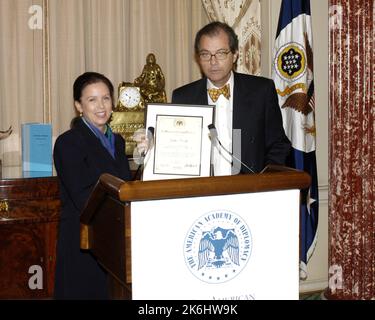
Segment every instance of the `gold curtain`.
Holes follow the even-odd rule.
[[[172,89],[200,77],[199,69],[193,61],[193,43],[195,34],[208,20],[200,0],[14,0],[0,0],[0,130],[5,130],[12,124],[13,132],[10,137],[0,142],[0,157],[3,161],[3,165],[19,165],[21,160],[21,124],[27,122],[52,122],[54,139],[68,128],[74,113],[72,87],[75,78],[84,71],[97,71],[105,74],[111,79],[115,87],[122,81],[132,81],[141,73],[147,54],[153,52],[165,75],[167,96],[170,101]]]
[[[237,71],[239,72],[257,75],[261,73],[260,67],[261,61],[261,9],[259,0],[202,0],[202,3],[206,11],[210,21],[218,21],[225,22],[233,28],[238,36],[239,40],[239,59],[237,63]]]
[[[6,139],[0,141],[0,158],[2,158],[3,165],[9,163],[18,162],[20,150],[19,131],[19,119],[22,118],[24,122],[28,122],[35,121],[34,115],[40,113],[38,120],[43,120],[43,80],[41,67],[43,58],[42,43],[42,31],[40,27],[39,13],[35,11],[33,5],[42,5],[42,1],[21,0],[23,1],[1,0],[0,3],[0,130],[6,130],[11,124],[13,128],[13,133]]]

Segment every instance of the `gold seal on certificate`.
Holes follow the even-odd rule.
[[[199,177],[205,177],[210,176],[211,144],[208,127],[213,122],[213,106],[178,105],[170,104],[147,104],[147,111],[146,128],[154,128],[154,139],[153,148],[149,150],[144,163],[143,180],[150,180],[173,179]]]

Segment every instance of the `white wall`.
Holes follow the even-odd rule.
[[[300,291],[305,292],[319,290],[326,288],[328,284],[328,139],[328,116],[329,106],[328,83],[328,0],[311,0],[311,10],[313,34],[314,68],[315,97],[317,136],[317,148],[316,152],[317,158],[319,193],[320,200],[319,205],[319,218],[317,246],[308,264],[308,278],[300,283]],[[267,77],[271,77],[272,56],[272,52],[278,21],[281,0],[261,0],[262,8],[262,74]]]

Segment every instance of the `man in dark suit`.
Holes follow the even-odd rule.
[[[195,40],[195,52],[197,61],[204,76],[203,78],[174,90],[172,96],[172,103],[179,104],[215,105],[215,124],[219,139],[224,148],[217,146],[214,150],[213,161],[214,175],[229,175],[233,173],[232,163],[233,159],[230,153],[237,154],[242,162],[241,169],[242,173],[259,172],[268,164],[279,164],[284,165],[290,149],[290,143],[284,132],[281,113],[274,84],[272,80],[260,77],[237,73],[232,70],[238,58],[238,39],[233,29],[223,22],[212,22],[201,29],[197,34]],[[236,143],[240,147],[236,148]],[[236,153],[236,149],[241,151]]]

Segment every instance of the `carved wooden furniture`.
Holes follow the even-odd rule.
[[[22,172],[18,169],[9,172],[4,166],[0,178],[0,299],[26,299],[49,298],[53,296],[54,277],[56,254],[57,226],[59,217],[60,203],[57,176],[30,178],[22,177]]]

